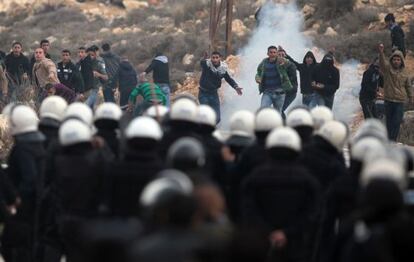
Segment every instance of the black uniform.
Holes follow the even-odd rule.
[[[69,63],[65,64],[62,63],[64,62],[59,62],[57,68],[57,74],[60,82],[64,85],[68,87],[77,93],[83,93],[84,91],[84,85],[82,77],[80,72],[76,65],[74,64],[70,61]]]
[[[139,212],[139,199],[141,192],[148,182],[154,179],[159,172],[163,169],[163,164],[157,152],[157,142],[149,139],[135,139],[129,141],[126,150],[124,159],[111,164],[109,171],[109,185],[110,205],[111,215],[124,218],[136,216]]]
[[[9,176],[14,186],[17,190],[18,197],[21,197],[21,205],[18,207],[16,215],[12,217],[6,222],[2,240],[3,255],[6,261],[33,261],[33,251],[37,241],[36,216],[36,210],[38,205],[38,201],[43,189],[42,180],[44,169],[45,152],[44,145],[44,136],[39,132],[31,132],[15,136],[15,143],[10,154],[8,163],[9,169]]]
[[[337,149],[325,140],[319,136],[315,136],[309,144],[309,145],[304,147],[300,161],[320,183],[325,193],[333,181],[340,177],[345,175],[347,171],[346,170],[345,161],[343,155],[339,153]]]
[[[288,261],[309,261],[310,255],[309,247],[313,241],[312,236],[313,230],[319,210],[320,202],[320,191],[318,183],[296,160],[297,154],[285,149],[270,149],[271,159],[266,165],[254,170],[252,174],[247,177],[243,183],[242,200],[242,207],[243,219],[247,225],[264,230],[269,234],[276,230],[282,230],[285,234],[287,238],[287,245],[284,249],[284,255],[281,255]]]
[[[93,149],[90,143],[82,143],[66,147],[62,147],[60,153],[55,157],[56,176],[51,187],[49,198],[53,209],[52,216],[48,218],[56,223],[49,223],[49,228],[45,229],[46,234],[43,238],[52,246],[48,250],[56,250],[52,253],[55,257],[58,252],[65,253],[69,260],[76,259],[79,255],[79,232],[81,225],[85,222],[98,216],[100,206],[105,198],[103,187],[104,181],[104,172],[107,168],[105,159],[101,151]],[[54,239],[57,235],[58,239]]]

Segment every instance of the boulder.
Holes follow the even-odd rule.
[[[194,55],[192,54],[185,54],[182,60],[182,64],[185,65],[190,65],[192,64],[194,59]]]
[[[398,141],[404,144],[411,145],[409,146],[414,146],[414,131],[413,133],[414,127],[414,111],[406,111],[404,115],[403,123],[401,125]]]
[[[148,2],[146,1],[128,0],[123,0],[123,5],[124,5],[126,9],[134,9],[145,8],[149,6]]]
[[[328,27],[325,32],[324,35],[329,36],[337,36],[338,34],[332,27]]]
[[[238,36],[244,36],[248,30],[246,26],[244,24],[240,19],[236,19],[232,21],[232,32]]]
[[[302,12],[303,13],[305,20],[306,20],[312,17],[314,14],[316,10],[314,7],[307,4],[303,7]]]

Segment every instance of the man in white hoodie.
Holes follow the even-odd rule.
[[[169,107],[170,105],[170,86],[169,71],[169,67],[168,58],[160,52],[157,52],[155,57],[152,61],[150,65],[148,67],[142,74],[144,76],[152,71],[153,73],[153,80],[155,84],[159,86],[165,95],[167,102],[166,106]]]

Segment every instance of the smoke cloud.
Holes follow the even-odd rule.
[[[294,1],[288,4],[276,4],[269,0],[262,8],[259,18],[259,26],[252,32],[252,36],[248,43],[239,53],[241,58],[238,73],[235,78],[238,83],[244,90],[243,96],[237,96],[233,89],[226,86],[224,89],[224,100],[222,110],[222,118],[221,129],[227,129],[229,120],[232,114],[238,110],[245,109],[255,112],[260,106],[261,95],[259,95],[258,86],[255,81],[255,76],[258,64],[267,56],[267,48],[272,45],[276,46],[281,45],[287,52],[292,57],[298,62],[302,62],[304,56],[308,50],[312,49],[319,62],[323,55],[313,44],[311,39],[302,32],[304,20],[301,12]],[[360,79],[357,73],[357,67],[358,63],[355,61],[350,61],[341,66],[341,86],[336,95],[334,107],[335,114],[338,119],[349,121],[354,113],[358,110],[359,105],[352,91],[355,87],[359,87]],[[299,91],[295,101],[290,106],[301,103],[301,96]]]

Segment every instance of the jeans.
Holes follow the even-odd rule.
[[[387,101],[385,101],[385,109],[386,125],[389,139],[393,141],[396,141],[400,130],[400,126],[403,121],[404,111],[404,104],[402,103]]]
[[[217,91],[213,92],[205,92],[201,90],[199,90],[199,100],[200,104],[207,105],[208,105],[216,112],[217,120],[217,124],[219,123],[221,119],[220,116],[220,102],[219,97]]]
[[[329,108],[330,109],[332,109],[334,101],[334,95],[328,96],[323,96],[317,93],[314,94],[309,106],[311,108],[313,108],[317,106],[325,106]]]
[[[263,93],[261,101],[261,108],[270,107],[271,107],[273,103],[273,107],[278,111],[281,112],[285,99],[286,95],[283,91],[267,90],[266,89]]]
[[[375,99],[370,99],[362,98],[360,97],[359,99],[365,119],[372,118],[377,118],[376,106],[375,101],[376,103]]]
[[[286,117],[284,112],[290,105],[295,99],[297,94],[297,91],[293,92],[290,92],[286,93],[285,99],[284,102],[282,109],[282,116],[284,120]]]
[[[156,85],[158,85],[164,94],[166,98],[166,107],[170,108],[170,95],[171,91],[170,90],[170,86],[168,84],[156,83]]]
[[[314,96],[314,94],[302,94],[302,104],[308,107],[310,107],[310,104]]]
[[[114,91],[113,90],[110,86],[106,86],[102,88],[103,90],[104,101],[107,102],[111,102],[115,103]]]
[[[87,99],[86,99],[85,103],[93,110],[96,104],[98,95],[99,88],[94,88],[86,92]]]

